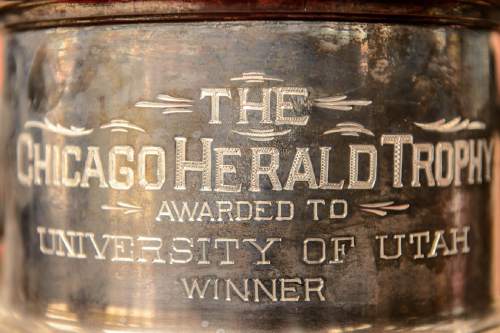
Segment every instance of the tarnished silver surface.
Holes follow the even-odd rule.
[[[409,328],[430,331],[477,331],[497,325],[491,305],[493,136],[496,87],[489,30],[368,23],[249,21],[119,25],[58,28],[11,33],[7,42],[5,117],[8,139],[4,142],[10,178],[7,218],[7,250],[4,331],[77,332],[193,331],[197,332],[384,331]]]

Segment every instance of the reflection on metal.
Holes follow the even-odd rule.
[[[445,133],[456,132],[463,130],[481,130],[486,128],[485,122],[477,121],[471,121],[468,119],[461,119],[461,117],[457,117],[447,122],[443,119],[428,123],[423,123],[415,122],[414,124],[424,130],[429,131]]]

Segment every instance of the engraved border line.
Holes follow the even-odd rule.
[[[394,201],[384,201],[386,202],[369,203],[359,204],[359,207],[360,205],[362,211],[380,216],[386,216],[388,212],[386,211],[404,211],[410,208],[410,204],[402,204],[394,205]]]
[[[121,211],[125,215],[133,214],[141,212],[143,209],[142,207],[127,203],[122,201],[118,201],[116,205],[101,205],[101,209],[103,210],[112,211]]]
[[[359,137],[359,134],[364,134],[370,136],[374,136],[373,132],[366,128],[361,124],[354,122],[343,122],[338,124],[333,128],[325,131],[322,135],[336,134],[337,133],[343,136],[354,136]]]
[[[135,103],[135,107],[141,108],[158,109],[163,109],[162,114],[167,115],[175,114],[180,113],[192,113],[191,107],[193,106],[192,104],[194,101],[190,99],[184,98],[175,97],[167,94],[160,94],[156,96],[157,101],[158,100],[162,102],[140,101]]]
[[[80,127],[71,126],[68,128],[63,126],[58,123],[52,123],[46,116],[43,122],[34,120],[26,121],[24,125],[25,128],[37,128],[65,136],[74,137],[85,136],[91,134],[93,131],[93,129],[87,129]]]
[[[279,136],[283,136],[291,132],[291,129],[275,132],[272,129],[268,130],[264,130],[252,129],[248,132],[239,131],[235,130],[232,130],[233,133],[243,136],[247,137],[251,140],[256,141],[271,141],[275,139],[275,138]]]
[[[111,132],[123,132],[128,133],[130,129],[131,130],[135,130],[143,133],[147,132],[142,128],[126,120],[122,119],[114,119],[107,123],[100,126],[101,129],[111,129]]]
[[[314,99],[313,106],[317,107],[331,110],[346,111],[351,111],[353,108],[353,106],[366,106],[372,104],[372,101],[368,100],[347,100],[347,95],[342,95],[338,96],[333,96]]]
[[[236,77],[230,78],[230,81],[244,81],[247,83],[262,83],[266,81],[274,81],[283,82],[284,80],[278,78],[266,76],[267,75],[263,72],[244,72],[240,77]]]
[[[429,131],[444,133],[449,133],[456,132],[464,130],[482,130],[486,128],[485,122],[477,121],[471,121],[468,119],[463,119],[459,116],[460,117],[456,117],[449,121],[442,119],[432,122],[426,123],[414,122],[414,125],[424,130]]]

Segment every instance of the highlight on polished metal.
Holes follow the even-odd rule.
[[[0,332],[220,332],[483,332],[500,327],[494,303],[496,207],[498,97],[496,72],[499,50],[495,49],[498,5],[486,1],[430,3],[413,7],[371,1],[361,4],[332,1],[281,4],[279,10],[270,2],[147,1],[121,2],[36,1],[29,4],[13,2],[0,9],[0,15],[6,32],[1,140],[5,190],[5,247],[0,314]]]

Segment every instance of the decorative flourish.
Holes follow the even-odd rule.
[[[277,136],[282,136],[288,134],[291,130],[289,129],[277,132],[276,132],[272,129],[268,129],[260,130],[256,129],[252,129],[248,132],[243,132],[235,130],[233,130],[233,132],[242,136],[245,136],[254,141],[270,141],[274,140]]]
[[[57,123],[55,124],[50,121],[46,116],[43,122],[39,121],[27,121],[24,125],[25,128],[37,128],[45,130],[65,136],[76,137],[90,135],[93,131],[93,129],[87,129],[79,127],[71,126],[67,128]]]
[[[340,133],[340,135],[347,136],[354,136],[359,137],[359,134],[363,134],[371,136],[374,136],[374,133],[368,129],[367,129],[362,125],[358,123],[352,122],[343,122],[338,124],[333,128],[324,132],[323,135],[333,134],[336,133]]]
[[[122,213],[126,215],[138,213],[142,211],[143,209],[142,207],[127,203],[118,200],[117,205],[113,206],[109,205],[101,205],[101,210],[119,211],[124,212]]]
[[[374,214],[380,216],[385,216],[387,215],[387,211],[402,211],[406,210],[411,206],[408,204],[404,204],[394,205],[394,201],[388,201],[386,202],[372,203],[360,204],[361,210],[365,212]]]
[[[424,130],[429,131],[445,133],[456,132],[463,130],[481,130],[486,128],[486,126],[483,122],[479,121],[471,121],[467,118],[462,120],[461,117],[457,117],[447,122],[444,118],[437,121],[428,123],[423,123],[415,122],[414,124]]]
[[[338,96],[334,96],[322,98],[314,99],[313,106],[326,109],[344,111],[349,111],[353,109],[353,106],[365,106],[370,105],[373,101],[365,100],[347,100],[347,95],[342,95]]]
[[[192,106],[193,100],[184,98],[179,98],[175,97],[165,94],[159,94],[156,98],[162,102],[139,101],[134,105],[137,107],[142,108],[163,109],[162,114],[168,115],[178,113],[189,113],[194,112],[190,109]]]
[[[134,130],[145,133],[145,130],[142,128],[129,122],[129,121],[122,119],[114,119],[116,120],[112,120],[108,123],[104,124],[100,126],[101,129],[105,129],[110,128],[112,133],[113,132],[123,132],[128,133],[129,130]]]
[[[243,72],[241,77],[236,77],[229,79],[232,81],[244,81],[247,83],[262,83],[266,81],[276,81],[283,82],[283,80],[278,78],[268,77],[265,73],[261,72],[245,72],[244,74]]]

